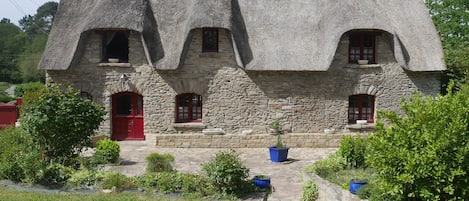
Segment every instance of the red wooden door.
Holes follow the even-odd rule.
[[[112,100],[113,105],[112,108],[112,139],[117,140],[145,140],[143,125],[143,97],[137,94],[129,92],[124,92],[113,95]]]

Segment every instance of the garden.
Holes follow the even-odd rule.
[[[98,141],[94,145],[91,140],[103,119],[104,110],[102,106],[81,98],[79,92],[65,86],[52,85],[46,88],[43,87],[24,91],[20,127],[8,127],[0,132],[0,190],[2,197],[11,200],[152,200],[235,200],[247,195],[252,198],[267,200],[274,189],[271,185],[258,187],[249,175],[249,169],[244,165],[235,151],[231,150],[218,152],[213,159],[201,164],[202,173],[196,174],[179,172],[174,169],[174,158],[171,154],[150,153],[146,158],[147,163],[146,172],[141,175],[130,177],[118,172],[104,170],[108,164],[119,164],[120,147],[118,143],[106,138]],[[310,181],[305,187],[304,200],[312,200],[318,194],[315,184]],[[88,155],[81,154],[83,150],[91,149],[95,150]]]
[[[433,200],[438,201],[445,200],[469,200],[469,181],[468,177],[469,165],[469,88],[464,86],[456,91],[453,84],[449,84],[447,95],[440,95],[436,97],[424,97],[417,94],[408,100],[402,100],[402,112],[406,115],[401,115],[395,112],[386,112],[382,111],[378,112],[377,132],[368,136],[349,136],[342,139],[339,150],[325,159],[317,162],[308,167],[307,171],[316,174],[325,179],[357,194],[360,198],[379,201],[386,200]],[[354,188],[356,183],[363,184],[360,188]]]

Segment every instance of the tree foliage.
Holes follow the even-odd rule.
[[[24,43],[24,35],[21,31],[19,27],[11,23],[7,19],[3,19],[0,23],[0,80],[8,82],[16,83],[21,81],[20,74],[16,67],[17,57],[18,52],[22,52],[22,46]]]
[[[469,200],[469,176],[469,87],[464,87],[458,92],[453,93],[451,83],[447,95],[435,98],[416,95],[411,98],[410,102],[402,102],[402,109],[407,117],[401,117],[395,112],[379,112],[379,119],[377,124],[378,132],[369,138],[370,150],[368,162],[379,174],[380,183],[378,186],[382,193],[392,200]],[[385,128],[382,122],[383,118],[390,124]]]
[[[430,10],[430,13],[441,38],[444,50],[445,59],[448,69],[447,78],[455,80],[457,84],[469,83],[469,1],[465,0],[424,0]]]
[[[57,12],[58,2],[54,2],[50,1],[52,2],[47,2],[38,8],[36,14],[32,16],[30,15],[24,16],[19,22],[19,23],[21,27],[27,34],[32,35],[38,35],[45,34],[49,33],[50,29],[56,13]]]
[[[3,81],[13,83],[39,81],[44,82],[45,79],[44,70],[38,70],[37,67],[45,47],[48,35],[57,10],[58,2],[47,2],[38,8],[36,14],[24,16],[19,22],[20,27],[17,26],[8,19],[4,18],[0,21],[0,80]]]
[[[25,94],[22,109],[21,123],[25,130],[32,135],[36,143],[40,145],[46,156],[51,160],[64,164],[74,158],[81,149],[91,143],[90,138],[103,120],[103,116],[105,112],[103,107],[94,103],[89,100],[85,100],[80,97],[79,92],[70,88],[62,89],[55,85],[44,89]]]

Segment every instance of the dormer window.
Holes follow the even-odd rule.
[[[114,63],[128,63],[129,59],[129,31],[107,31],[102,34],[102,62],[107,63],[111,62]]]
[[[376,34],[375,32],[357,31],[358,32],[353,32],[349,33],[349,63],[358,63],[358,60],[368,60],[368,63],[376,63],[376,57],[375,42]]]
[[[202,52],[218,52],[218,29],[216,28],[206,28],[202,29]]]

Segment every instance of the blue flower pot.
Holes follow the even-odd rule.
[[[271,179],[270,177],[265,177],[255,176],[253,182],[254,180],[254,184],[260,188],[262,188],[262,189],[270,187],[270,183]]]
[[[286,161],[288,156],[288,152],[289,148],[287,147],[278,148],[274,146],[270,147],[269,148],[270,156],[270,160],[273,162],[281,162]]]
[[[356,193],[360,187],[361,188],[364,185],[368,183],[368,180],[366,179],[359,179],[353,178],[355,179],[351,179],[349,185],[349,190],[352,194],[356,194]]]

